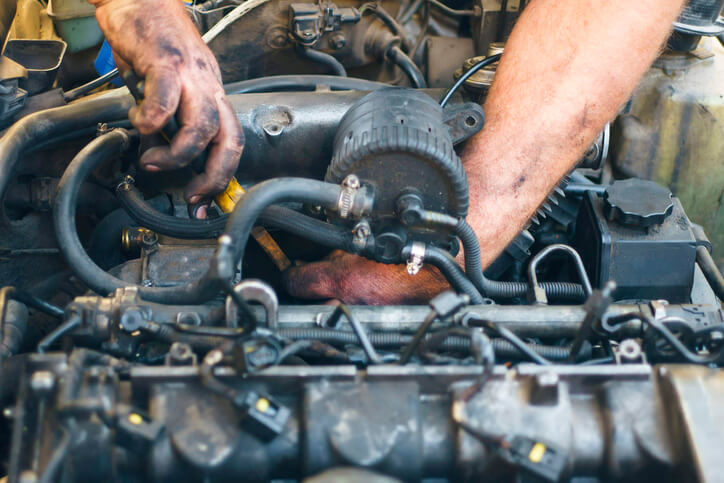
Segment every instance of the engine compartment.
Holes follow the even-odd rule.
[[[721,474],[719,422],[723,413],[724,318],[721,277],[705,229],[688,218],[686,204],[661,184],[621,172],[639,131],[623,120],[633,112],[634,101],[602,132],[573,171],[553,190],[526,227],[491,266],[482,271],[477,237],[465,220],[469,204],[467,177],[458,156],[466,141],[484,127],[483,102],[507,35],[526,2],[355,2],[298,3],[282,0],[249,0],[238,4],[211,0],[188,8],[220,63],[227,94],[245,133],[245,146],[238,172],[205,221],[192,219],[180,193],[197,165],[161,175],[138,170],[139,155],[156,141],[137,135],[126,118],[136,101],[128,89],[86,84],[62,91],[63,76],[40,92],[26,90],[28,77],[13,86],[28,95],[25,105],[2,118],[7,128],[0,142],[3,261],[0,400],[4,407],[2,457],[8,481],[320,481],[629,480],[712,480]],[[435,266],[452,288],[421,305],[349,305],[297,299],[285,290],[284,271],[293,264],[319,260],[335,249],[387,264],[405,264],[411,278],[424,266]],[[689,50],[671,49],[661,56],[701,66],[703,48],[721,63],[724,49],[706,37]],[[33,99],[53,92],[63,104],[35,110]]]

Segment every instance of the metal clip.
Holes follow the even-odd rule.
[[[422,268],[426,251],[426,246],[424,243],[417,241],[412,244],[410,257],[407,262],[407,270],[408,274],[413,276],[418,274]]]

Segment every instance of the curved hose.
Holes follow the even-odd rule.
[[[405,73],[409,78],[412,84],[416,88],[426,88],[427,84],[423,74],[417,66],[409,56],[403,52],[401,48],[397,46],[393,46],[388,50],[387,55],[392,62],[405,72]]]
[[[276,333],[281,337],[294,341],[303,340],[317,340],[337,346],[352,345],[359,345],[359,340],[354,332],[323,328],[282,328]],[[392,350],[406,346],[412,341],[413,335],[392,332],[372,332],[368,334],[370,342],[377,348]],[[541,356],[551,361],[566,361],[570,348],[562,346],[554,346],[526,343],[528,347]],[[491,339],[496,357],[516,359],[524,359],[528,357],[509,342],[503,339]],[[471,347],[469,338],[457,336],[449,336],[438,346],[441,350],[465,352]],[[429,340],[435,334],[426,334],[424,341]],[[590,353],[584,354],[581,358],[590,357]]]
[[[443,275],[454,289],[459,293],[465,293],[470,297],[471,303],[478,305],[483,303],[483,298],[480,293],[467,277],[451,255],[445,251],[433,246],[428,245],[425,250],[424,261],[436,267]],[[403,258],[407,258],[408,254],[403,254]]]
[[[259,218],[267,207],[283,202],[294,201],[313,204],[335,211],[343,189],[338,185],[315,180],[296,178],[274,178],[258,184],[249,189],[236,206],[230,217],[224,233],[230,237],[236,263],[242,259],[250,233]]]
[[[134,99],[126,93],[121,95],[117,94],[103,96],[61,107],[40,111],[23,118],[9,128],[0,140],[0,201],[4,197],[22,154],[27,150],[47,139],[61,134],[95,125],[100,122],[113,121],[126,118],[128,111],[135,103]]]
[[[128,213],[137,223],[155,232],[182,239],[201,239],[216,238],[222,233],[229,218],[226,214],[217,218],[204,220],[181,218],[163,213],[157,210],[144,200],[141,194],[132,184],[124,183],[117,188],[119,200]],[[304,238],[326,247],[350,251],[353,247],[352,242],[353,234],[348,230],[305,215],[294,210],[280,206],[270,206],[263,211],[258,220],[260,224],[266,227],[279,229]]]
[[[329,54],[320,51],[305,47],[299,47],[299,51],[301,55],[325,67],[334,74],[341,77],[347,77],[347,73],[344,67],[336,58]]]
[[[86,253],[75,229],[76,204],[79,187],[96,167],[109,158],[124,151],[129,146],[129,133],[122,129],[117,129],[95,139],[79,152],[69,165],[58,184],[58,190],[53,210],[56,235],[60,249],[73,273],[94,291],[100,294],[106,295],[121,287],[134,286],[117,278],[98,267]],[[138,287],[142,298],[150,301],[168,304],[203,303],[218,293],[220,286],[214,270],[211,267],[201,279],[178,287]]]
[[[486,296],[494,298],[508,298],[525,297],[528,287],[525,282],[507,282],[491,280],[485,277],[482,271],[481,256],[479,242],[473,230],[462,218],[455,227],[455,233],[460,239],[464,249],[465,261],[465,272],[477,289]],[[579,284],[563,282],[545,282],[540,284],[550,298],[563,298],[568,299],[573,298],[584,299],[584,288]]]
[[[60,181],[54,209],[54,222],[59,246],[73,272],[94,291],[105,295],[122,287],[133,286],[104,271],[93,262],[84,250],[75,228],[75,206],[79,187],[94,169],[108,158],[125,150],[129,143],[129,133],[122,129],[117,129],[97,138],[80,151],[67,168]],[[255,221],[266,207],[279,202],[292,201],[306,202],[334,210],[340,197],[342,187],[318,181],[293,178],[278,178],[261,183],[250,189],[236,207],[229,220],[226,232],[228,236],[220,245],[219,250],[231,251],[235,262],[240,261]],[[176,287],[138,287],[142,299],[163,304],[195,304],[205,302],[216,295],[223,286],[218,270],[230,270],[224,257],[216,256],[205,274],[198,280]]]
[[[314,90],[321,85],[327,86],[332,90],[353,90],[370,91],[390,87],[390,85],[358,78],[342,77],[330,75],[278,75],[240,81],[224,85],[226,95],[239,94],[297,90]]]

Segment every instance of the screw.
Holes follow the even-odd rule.
[[[330,37],[329,42],[330,47],[336,50],[340,50],[346,46],[346,40],[345,36],[341,32],[337,32]]]
[[[360,186],[360,181],[359,179],[356,175],[352,174],[350,175],[349,175],[343,180],[342,185],[348,188],[355,189],[359,188]]]
[[[356,225],[353,230],[354,235],[358,240],[363,241],[369,237],[371,233],[371,229],[369,224],[366,220],[362,220]]]

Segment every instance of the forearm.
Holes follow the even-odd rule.
[[[486,125],[482,132],[470,141],[463,157],[470,184],[471,207],[468,219],[474,227],[481,242],[484,264],[488,265],[518,232],[561,177],[571,169],[606,123],[614,117],[620,105],[625,102],[641,76],[655,58],[667,36],[682,4],[683,0],[643,0],[636,2],[625,0],[534,0],[524,11],[508,41],[485,105]]]

